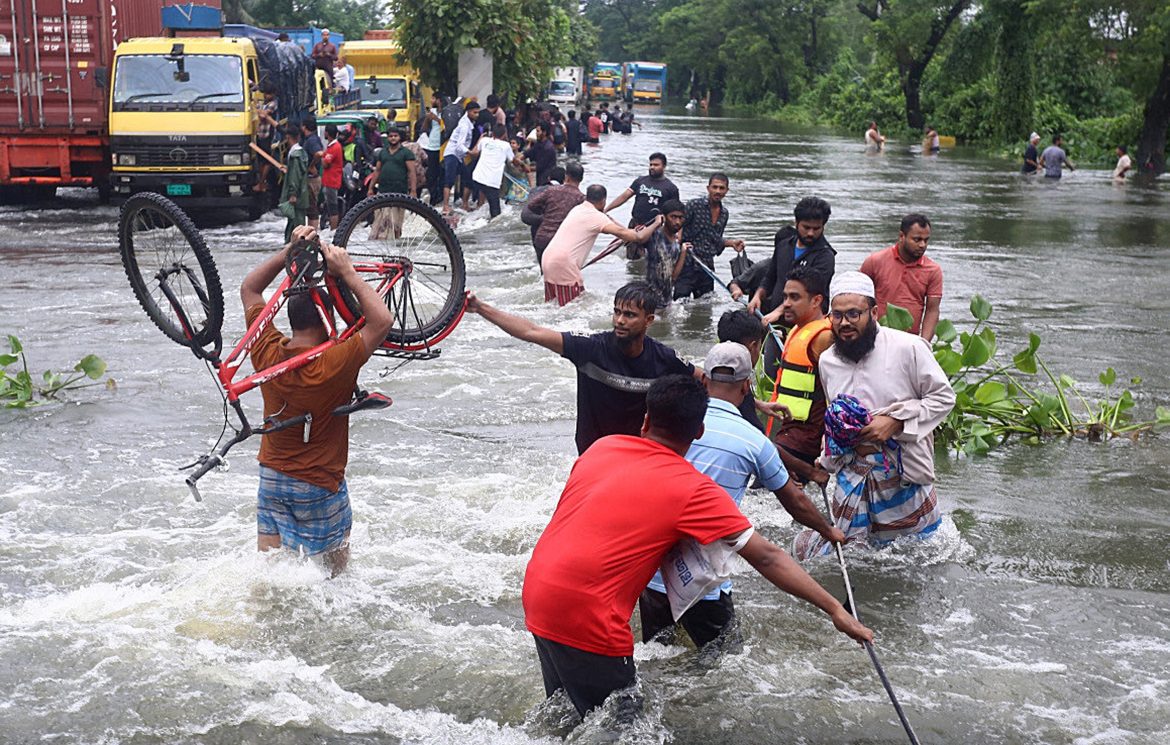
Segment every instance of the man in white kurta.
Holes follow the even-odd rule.
[[[865,538],[874,544],[883,544],[908,534],[926,535],[937,529],[942,518],[934,488],[934,430],[954,408],[955,396],[946,375],[935,360],[927,342],[919,337],[878,325],[873,280],[857,271],[836,274],[830,286],[830,316],[835,342],[819,359],[818,372],[830,405],[841,393],[856,398],[872,417],[849,446],[821,457],[821,464],[836,477],[833,511],[838,526],[852,539]],[[811,555],[824,547],[810,544],[802,552]]]

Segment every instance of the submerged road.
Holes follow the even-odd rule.
[[[193,503],[176,469],[207,449],[220,433],[222,402],[201,363],[161,335],[135,303],[116,252],[116,208],[98,206],[85,191],[67,191],[43,208],[0,207],[0,332],[21,337],[35,375],[96,352],[108,362],[118,390],[94,388],[69,394],[67,403],[0,415],[0,743],[528,743],[560,740],[567,732],[543,697],[535,651],[523,626],[520,593],[526,558],[552,511],[573,459],[574,373],[570,364],[470,316],[445,344],[442,357],[378,376],[388,365],[368,365],[362,381],[396,399],[390,410],[353,419],[349,480],[355,515],[352,562],[338,581],[290,556],[259,558],[255,551],[256,442],[237,447],[230,469],[202,480],[203,504]],[[949,518],[939,540],[885,552],[846,550],[859,609],[921,741],[942,743],[1164,743],[1170,734],[1170,441],[1166,436],[1101,444],[1080,441],[1008,446],[985,458],[940,460],[938,490]],[[965,325],[970,295],[980,293],[994,304],[993,324],[1008,355],[1036,330],[1047,362],[1099,394],[1096,373],[1113,365],[1122,381],[1139,376],[1138,412],[1169,403],[1170,191],[1113,185],[1105,171],[1077,171],[1056,184],[1021,179],[1014,165],[959,149],[925,159],[907,142],[866,157],[859,141],[752,120],[646,114],[632,137],[613,135],[583,156],[587,183],[604,182],[613,196],[644,171],[648,153],[663,150],[684,197],[699,196],[712,169],[731,175],[729,231],[759,260],[800,196],[818,194],[834,206],[827,233],[845,270],[894,240],[902,213],[923,210],[935,222],[930,252],[947,275],[943,315]],[[647,717],[621,737],[630,743],[898,743],[906,740],[864,652],[837,634],[823,616],[781,594],[744,567],[736,594],[747,644],[742,652],[711,661],[688,647],[637,646]],[[586,270],[587,295],[563,309],[545,305],[526,230],[514,208],[492,225],[465,219],[461,232],[471,287],[490,302],[556,328],[582,331],[607,329],[613,291],[633,275],[617,255]],[[282,218],[206,230],[228,292],[227,340],[244,330],[234,288],[281,237]],[[691,359],[702,359],[729,299],[717,295],[671,307],[652,332]],[[794,526],[768,493],[755,492],[744,501],[748,516],[781,545],[790,544]],[[608,725],[603,711],[567,736],[570,743],[602,742]],[[835,559],[808,566],[817,579],[842,596]]]

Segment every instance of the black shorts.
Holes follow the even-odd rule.
[[[592,653],[534,635],[546,694],[551,697],[557,690],[564,689],[577,710],[583,716],[590,710],[600,707],[612,693],[628,688],[635,683],[635,665],[632,657],[613,657]]]
[[[686,631],[697,647],[702,648],[719,638],[734,627],[735,611],[731,593],[721,592],[718,600],[700,600],[685,612],[678,622]],[[667,594],[648,588],[640,596],[638,605],[641,621],[643,642],[649,642],[661,633],[675,626]]]
[[[677,300],[689,297],[698,298],[714,291],[714,283],[710,276],[700,268],[692,265],[691,261],[688,261],[674,284],[673,299]]]

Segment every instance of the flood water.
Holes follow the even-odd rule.
[[[532,639],[524,629],[519,593],[527,557],[550,516],[573,460],[574,372],[570,364],[470,316],[445,343],[440,360],[410,364],[383,378],[386,362],[368,364],[362,382],[395,398],[392,409],[354,417],[348,475],[355,517],[350,568],[337,581],[291,555],[259,558],[255,551],[256,440],[237,446],[229,469],[202,480],[203,503],[193,503],[177,469],[210,447],[222,429],[220,396],[201,362],[163,337],[136,304],[116,253],[116,211],[76,190],[39,209],[0,208],[0,332],[22,338],[34,375],[99,353],[118,387],[71,392],[64,403],[0,415],[0,743],[521,743],[561,741],[563,709],[545,703]],[[1102,444],[1078,441],[1009,446],[981,459],[940,458],[938,491],[950,518],[939,539],[908,549],[846,551],[859,609],[877,635],[876,648],[923,743],[1165,743],[1170,734],[1170,439],[1165,436]],[[632,137],[613,135],[585,153],[586,183],[603,182],[613,195],[644,172],[648,153],[661,149],[685,198],[699,196],[711,170],[731,175],[729,236],[745,239],[750,257],[762,259],[800,196],[818,194],[834,206],[826,234],[838,251],[837,270],[856,268],[867,253],[892,243],[904,212],[925,211],[935,223],[930,252],[946,272],[943,316],[966,324],[968,299],[979,292],[994,304],[993,324],[1008,355],[1035,329],[1047,364],[1100,394],[1097,373],[1112,364],[1122,381],[1138,375],[1137,412],[1170,403],[1166,322],[1170,315],[1170,192],[1112,184],[1106,171],[1080,170],[1057,183],[1022,180],[1013,164],[960,149],[925,159],[907,142],[869,158],[855,139],[790,129],[760,121],[647,114]],[[747,643],[742,652],[708,660],[691,648],[639,644],[635,654],[647,704],[644,720],[613,736],[604,710],[567,735],[569,742],[780,743],[895,743],[907,741],[865,653],[835,632],[823,615],[777,591],[743,565],[735,595]],[[487,301],[554,328],[586,332],[607,329],[613,291],[635,274],[618,255],[586,270],[587,295],[563,309],[545,305],[526,230],[514,209],[490,226],[467,220],[461,233],[471,286]],[[227,292],[226,342],[244,330],[234,288],[281,239],[282,218],[206,229]],[[693,360],[702,360],[729,298],[715,295],[669,308],[651,332]],[[796,530],[769,493],[753,492],[744,500],[746,513],[772,540],[788,546]],[[841,597],[835,560],[810,563],[813,576]],[[258,417],[260,397],[252,393],[245,406]]]

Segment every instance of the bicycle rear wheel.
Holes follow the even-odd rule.
[[[223,320],[224,304],[221,282],[212,256],[201,235],[188,216],[172,201],[155,193],[140,193],[131,196],[122,206],[119,223],[119,243],[123,265],[135,295],[148,316],[168,338],[184,346],[203,347],[218,340]]]
[[[382,194],[360,201],[342,218],[333,240],[336,245],[345,247],[355,262],[377,261],[401,264],[404,275],[387,293],[386,300],[395,320],[384,345],[389,348],[423,344],[445,334],[457,320],[464,303],[465,269],[462,248],[447,222],[431,206],[403,194]],[[338,311],[347,324],[352,324],[362,313],[352,293],[335,284]],[[360,272],[362,279],[376,286],[385,280],[380,273]]]

